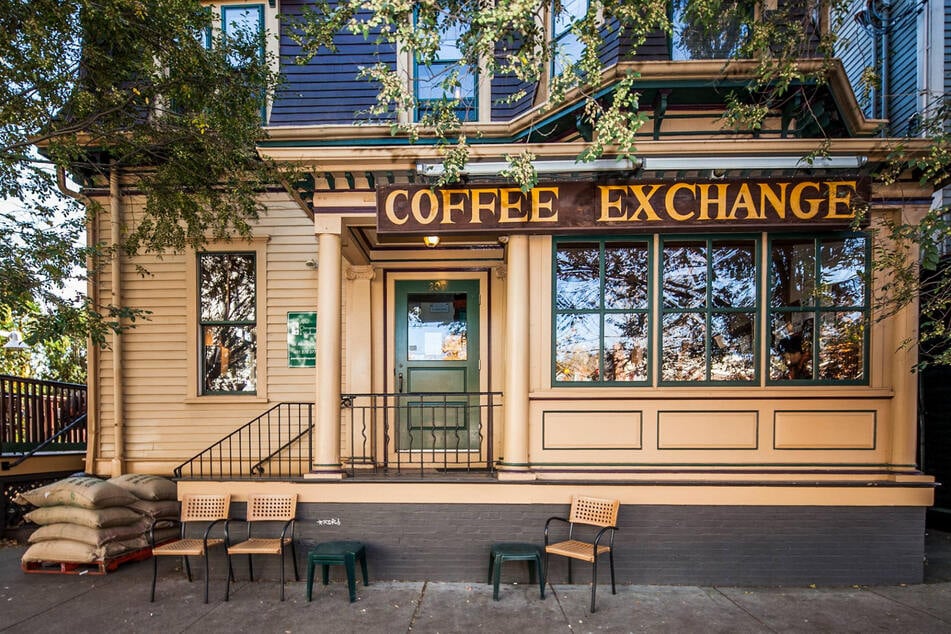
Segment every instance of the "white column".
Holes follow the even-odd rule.
[[[314,464],[308,477],[332,479],[343,478],[340,459],[341,329],[341,237],[339,233],[318,233],[318,276],[316,354],[316,416],[313,438],[314,446]]]
[[[499,464],[498,480],[522,479],[535,479],[529,468],[529,378],[530,374],[529,343],[529,260],[528,237],[524,235],[509,236],[507,247],[506,296],[506,328],[504,398],[503,434],[502,453]]]

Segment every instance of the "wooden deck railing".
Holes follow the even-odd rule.
[[[0,374],[0,454],[7,455],[25,454],[42,445],[45,452],[85,450],[86,444],[86,426],[82,424],[71,425],[87,413],[87,391],[85,385],[24,378]]]

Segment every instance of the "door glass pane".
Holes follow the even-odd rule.
[[[428,361],[463,361],[467,359],[467,297],[465,293],[410,293],[407,297],[407,360]]]

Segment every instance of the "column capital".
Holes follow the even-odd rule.
[[[351,280],[372,280],[376,278],[377,270],[375,266],[371,265],[362,265],[358,266],[348,266],[345,271],[346,279]]]

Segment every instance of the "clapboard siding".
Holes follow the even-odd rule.
[[[889,78],[887,90],[889,111],[887,115],[889,119],[890,136],[904,136],[914,132],[914,126],[910,130],[909,125],[917,111],[917,59],[918,55],[917,40],[917,24],[913,10],[914,6],[913,0],[902,0],[894,5],[893,12],[901,17],[896,20],[890,32],[889,43],[889,57],[890,63]]]
[[[198,324],[188,323],[188,303],[196,299],[187,297],[186,258],[192,255],[167,254],[162,257],[141,256],[122,265],[122,304],[152,311],[148,319],[136,320],[135,327],[122,335],[121,375],[124,385],[125,457],[127,461],[184,461],[199,450],[210,445],[275,404],[284,401],[314,401],[314,368],[287,368],[286,317],[289,311],[316,310],[316,272],[303,264],[318,253],[311,219],[284,194],[271,194],[262,199],[268,210],[255,225],[255,235],[268,237],[265,249],[267,278],[263,285],[269,292],[259,294],[267,338],[258,339],[266,360],[267,385],[255,401],[210,403],[188,398],[189,363],[197,363],[197,351],[187,351],[187,333]],[[113,359],[111,349],[101,352],[98,372],[100,405],[97,437],[93,440],[98,459],[110,459],[114,452]],[[109,297],[111,282],[108,265],[101,278],[100,296]],[[130,214],[142,211],[138,200],[126,206]],[[108,217],[99,218],[99,232],[108,231]],[[239,240],[234,243],[234,250],[250,249],[248,244]],[[136,265],[142,265],[150,274],[139,275]]]
[[[282,21],[280,43],[280,67],[285,80],[276,93],[269,122],[273,126],[328,124],[348,124],[363,118],[362,114],[376,102],[378,83],[356,79],[360,67],[384,63],[392,69],[396,68],[396,51],[394,46],[374,43],[372,34],[368,40],[344,31],[335,35],[334,41],[338,49],[334,54],[323,47],[306,65],[295,63],[302,50],[290,36],[294,18],[301,16],[306,0],[288,0],[281,3],[281,14],[289,18]]]

